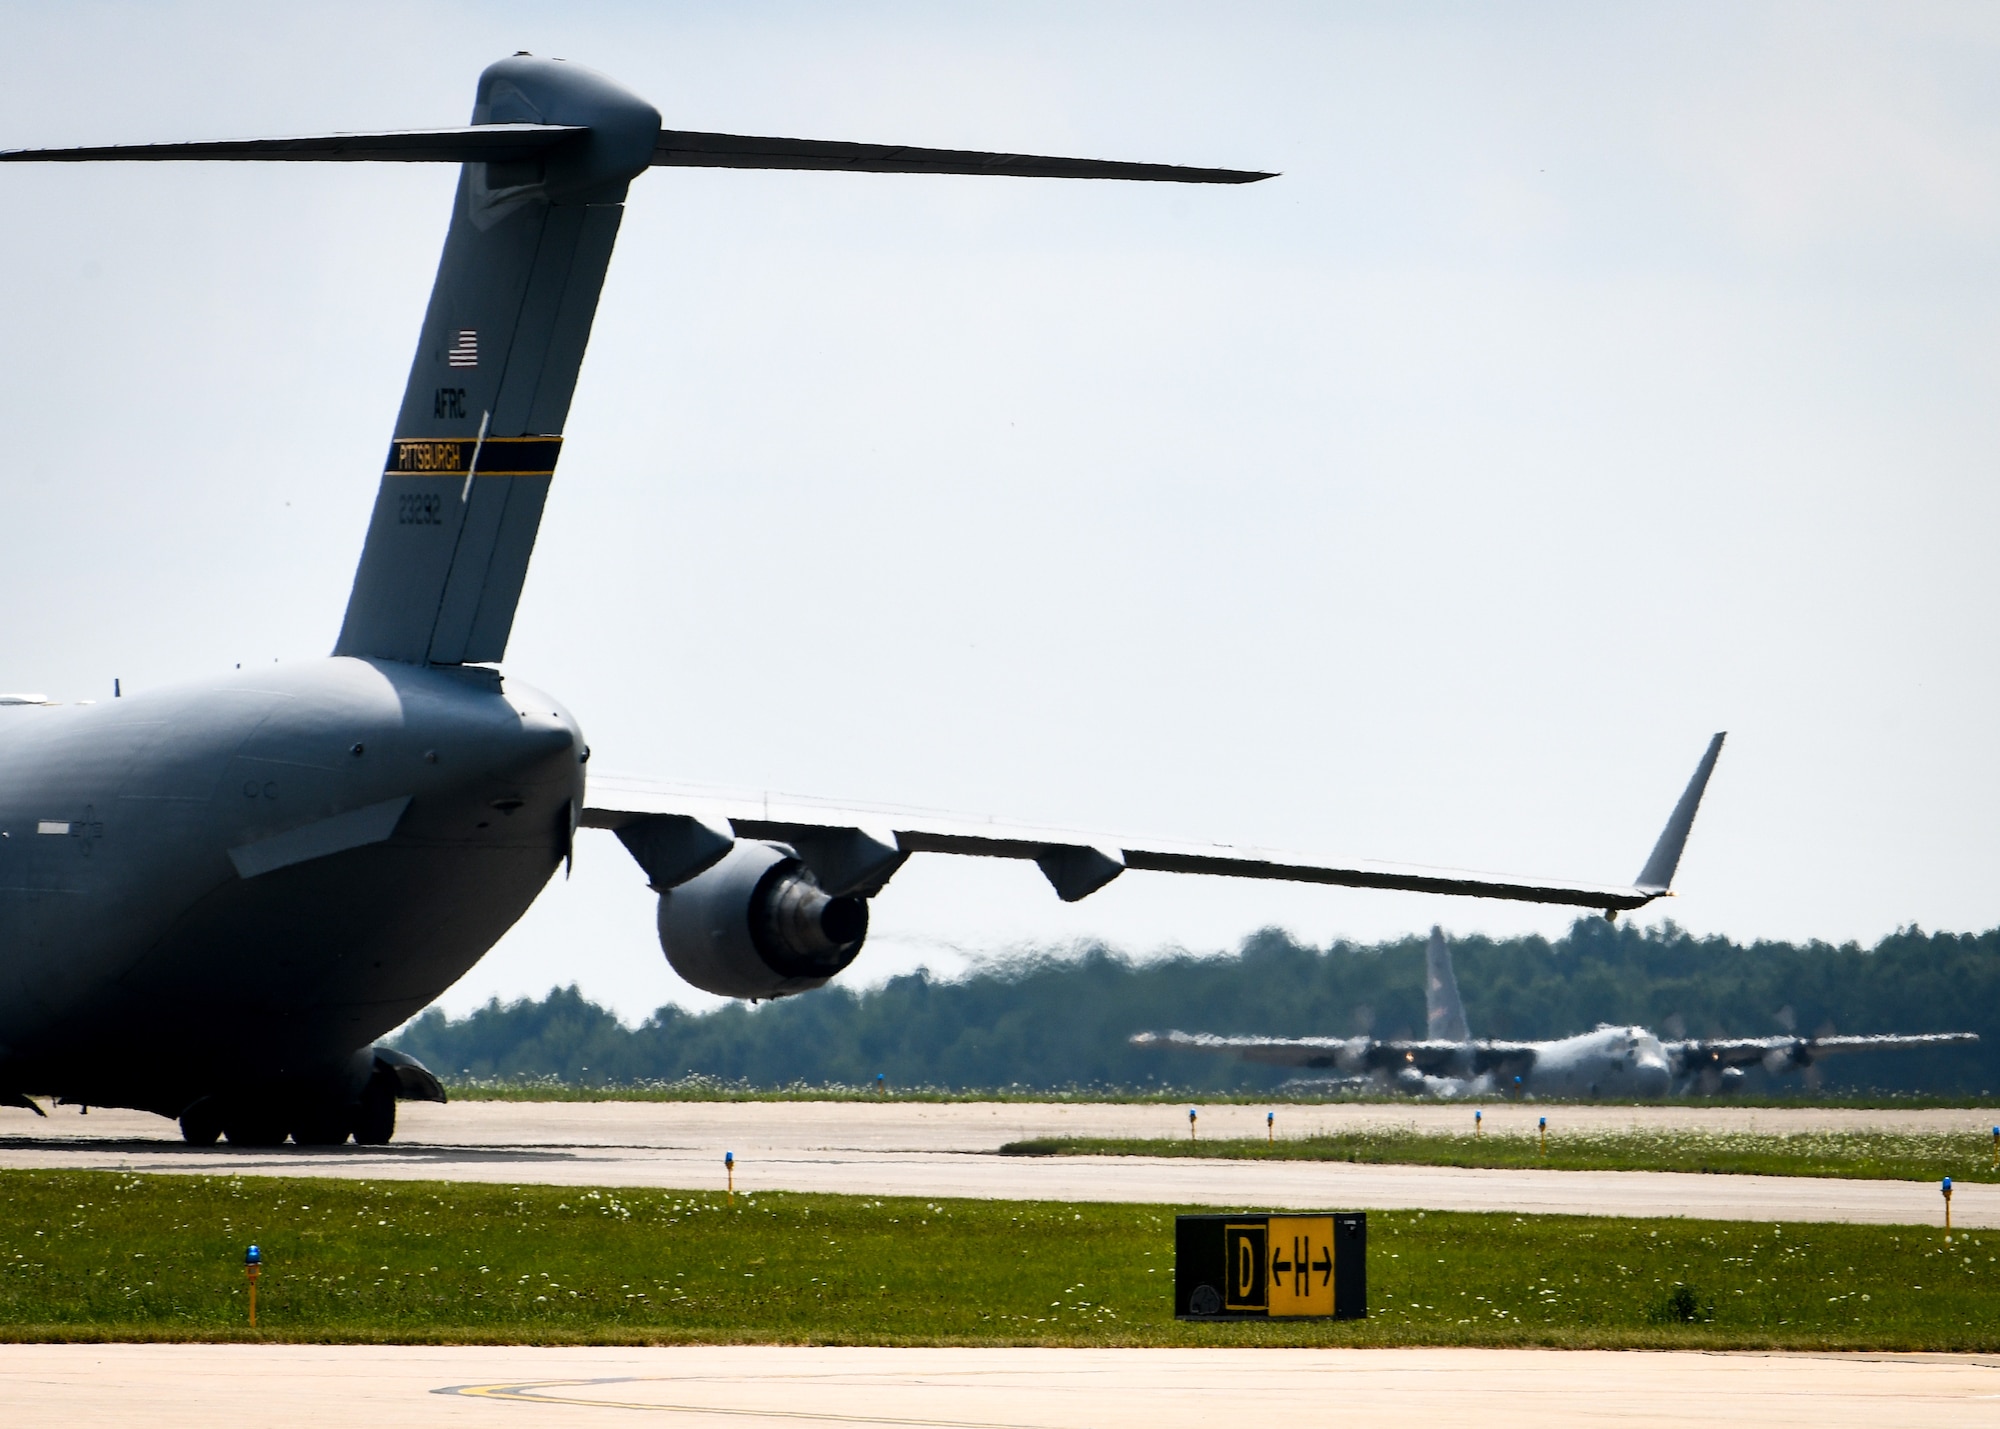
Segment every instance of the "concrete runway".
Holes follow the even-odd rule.
[[[9,1426],[285,1424],[289,1426],[594,1425],[663,1415],[693,1426],[828,1423],[982,1429],[1092,1429],[1136,1423],[1151,1429],[1327,1423],[1479,1423],[1483,1429],[1541,1429],[1549,1423],[1681,1429],[1689,1424],[1756,1423],[1768,1429],[1886,1429],[1890,1426],[2000,1425],[2000,1356],[1637,1353],[1512,1350],[1113,1350],[728,1347],[662,1349],[160,1345],[0,1345],[0,1412]]]
[[[723,1151],[737,1154],[737,1188],[895,1195],[1145,1202],[1181,1205],[1467,1210],[1795,1221],[1937,1224],[1943,1207],[1935,1183],[1653,1173],[1496,1171],[1300,1162],[1197,1161],[1161,1158],[1001,1158],[992,1149],[1009,1140],[1057,1134],[1186,1135],[1185,1107],[990,1103],[887,1103],[506,1103],[404,1104],[397,1142],[385,1148],[239,1150],[185,1147],[168,1121],[142,1114],[56,1108],[48,1120],[0,1109],[0,1167],[109,1168],[158,1173],[248,1174],[721,1189]],[[1566,1127],[1625,1126],[1762,1130],[1987,1128],[1986,1111],[1864,1112],[1693,1107],[1499,1107],[1488,1109],[1493,1131],[1524,1130],[1546,1112],[1558,1137]],[[1278,1110],[1286,1133],[1383,1122],[1463,1127],[1470,1106],[1286,1107]],[[1954,1224],[2000,1229],[2000,1185],[1966,1184],[1954,1195]],[[1220,1106],[1204,1110],[1199,1127],[1208,1135],[1258,1135],[1265,1108]]]

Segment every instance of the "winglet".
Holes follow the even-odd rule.
[[[1718,732],[1713,737],[1635,883],[1639,890],[1658,896],[1669,890],[1702,797],[1726,737],[1726,732]]]

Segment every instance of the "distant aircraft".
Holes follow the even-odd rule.
[[[1729,1092],[1741,1084],[1749,1067],[1759,1065],[1773,1075],[1814,1066],[1823,1057],[1844,1053],[1977,1042],[1977,1034],[1966,1032],[1900,1035],[1686,1039],[1664,1041],[1643,1027],[1603,1025],[1588,1033],[1550,1041],[1503,1041],[1472,1038],[1463,1008],[1448,947],[1440,928],[1432,928],[1426,958],[1427,1037],[1423,1040],[1311,1037],[1295,1038],[1142,1032],[1129,1039],[1133,1045],[1232,1055],[1242,1060],[1280,1066],[1332,1070],[1357,1083],[1372,1082],[1400,1091],[1449,1097],[1501,1093],[1593,1099],[1656,1098],[1671,1094]]]
[[[773,998],[820,986],[849,965],[865,941],[870,900],[914,852],[1032,859],[1063,900],[1083,899],[1128,869],[1227,875],[1557,903],[1618,913],[1665,895],[1723,737],[1716,735],[1637,882],[1603,885],[1531,880],[1006,825],[986,820],[643,787],[585,789],[589,746],[561,703],[499,672],[630,182],[652,167],[703,166],[1238,184],[1272,177],[1256,172],[668,130],[653,106],[590,70],[521,53],[482,72],[469,126],[381,133],[0,152],[3,162],[214,160],[450,162],[461,166],[448,231],[343,623],[330,658],[256,668],[81,708],[17,696],[0,708],[0,1103],[33,1108],[32,1093],[175,1116],[190,1143],[386,1142],[399,1098],[443,1099],[439,1082],[413,1059],[371,1045],[454,983],[527,909],[586,827],[613,830],[659,893],[658,934],[671,965],[696,987],[732,997]],[[801,705],[844,696],[801,690]]]

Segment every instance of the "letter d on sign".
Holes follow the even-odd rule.
[[[1227,1311],[1261,1311],[1265,1309],[1267,1296],[1267,1237],[1264,1220],[1226,1225],[1223,1238],[1225,1299],[1223,1308]]]

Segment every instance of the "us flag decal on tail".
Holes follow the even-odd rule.
[[[448,365],[455,368],[476,368],[478,364],[478,340],[476,330],[459,330],[447,354]]]

